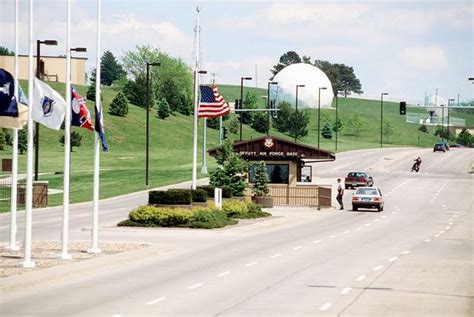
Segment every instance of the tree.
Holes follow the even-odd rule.
[[[243,104],[243,109],[257,109],[258,97],[256,93],[252,92],[247,92],[244,99]],[[241,112],[242,116],[242,122],[245,124],[251,124],[254,114],[254,112],[250,111],[246,112]]]
[[[124,87],[124,92],[131,103],[139,106],[146,107],[146,69],[144,66],[147,62],[154,61],[160,61],[160,67],[152,67],[150,70],[150,91],[153,98],[161,99],[163,96],[168,102],[172,112],[176,111],[186,115],[191,115],[193,107],[193,78],[192,71],[183,60],[171,56],[157,49],[150,46],[138,46],[134,51],[127,51],[122,59],[122,64],[130,79]]]
[[[334,94],[335,96],[338,91],[344,91],[345,97],[352,92],[358,94],[362,93],[360,81],[356,76],[352,67],[347,66],[344,64],[333,64],[328,61],[320,60],[315,60],[314,65],[322,70],[328,77],[331,82]]]
[[[218,166],[210,175],[210,184],[216,187],[228,186],[231,188],[233,196],[243,196],[246,186],[244,179],[244,176],[247,171],[247,164],[233,151],[233,147],[231,141],[226,141],[216,156]]]
[[[0,56],[13,56],[15,53],[14,52],[9,50],[8,48],[1,46],[0,47]]]
[[[168,103],[166,99],[165,98],[161,98],[157,103],[157,117],[161,119],[165,119],[170,116],[170,108]]]
[[[449,130],[439,125],[437,125],[435,129],[434,135],[444,139],[449,139],[450,135]]]
[[[70,151],[73,152],[73,147],[81,147],[82,135],[76,131],[72,131],[70,135]],[[59,141],[64,147],[65,138],[64,134],[62,134],[59,139]]]
[[[361,132],[364,125],[364,123],[359,114],[357,113],[355,113],[352,117],[349,122],[349,126],[351,129],[356,138],[357,139],[360,135]]]
[[[252,124],[251,122],[251,127],[258,132],[263,133],[268,133],[270,127],[268,119],[268,114],[265,112],[256,112],[253,117]]]
[[[344,122],[341,118],[337,118],[334,122],[332,126],[333,131],[336,132],[341,132],[343,128],[345,123]]]
[[[279,111],[277,111],[277,116],[272,120],[273,122],[273,127],[278,131],[282,133],[288,132],[290,127],[289,119],[293,111],[291,107],[290,103],[284,101],[284,102],[279,103],[278,106]]]
[[[388,120],[384,120],[383,129],[383,134],[387,141],[388,142],[390,141],[390,137],[392,136],[394,132],[394,128],[393,124],[389,121]]]
[[[95,79],[94,77],[94,80],[91,79],[91,83],[89,87],[88,88],[86,95],[87,100],[95,101],[96,88]]]
[[[120,91],[114,98],[111,103],[109,107],[109,114],[117,116],[125,117],[128,113],[128,101],[124,94]]]
[[[427,129],[426,125],[422,124],[418,129],[420,131],[426,133],[428,133],[428,129]]]
[[[274,65],[272,70],[271,71],[273,75],[272,79],[277,73],[287,66],[292,64],[301,63],[302,61],[301,57],[294,51],[289,51],[281,55],[281,56],[278,64]]]
[[[456,138],[456,142],[463,145],[468,147],[472,147],[474,143],[474,138],[470,133],[467,128],[463,128]]]
[[[21,155],[25,152],[27,151],[27,129],[26,127],[18,131],[18,150]]]
[[[4,150],[6,145],[6,140],[5,133],[2,128],[1,130],[0,128],[0,150]]]
[[[260,162],[253,164],[254,174],[255,180],[254,178],[254,183],[252,188],[252,192],[256,195],[254,196],[264,197],[268,195],[269,191],[268,185],[269,181],[268,173],[267,170],[266,165],[264,161],[260,161]]]
[[[306,109],[307,110],[292,111],[291,115],[290,115],[288,123],[290,126],[288,131],[290,136],[298,140],[299,138],[307,136],[308,132],[308,128],[307,127],[309,123],[310,118],[310,114],[308,110]]]
[[[321,130],[321,135],[326,139],[330,139],[332,138],[332,134],[333,128],[330,122],[328,121],[326,121],[322,129]]]
[[[122,67],[118,62],[115,57],[110,51],[105,51],[101,58],[101,84],[108,86],[112,85],[114,81],[122,77],[126,74]]]

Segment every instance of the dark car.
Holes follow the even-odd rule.
[[[437,143],[434,145],[433,152],[442,151],[442,152],[446,152],[446,148],[444,144],[442,143]]]
[[[361,186],[373,186],[374,183],[372,175],[371,177],[367,172],[349,172],[346,178],[345,179],[345,188],[347,189],[356,187]]]

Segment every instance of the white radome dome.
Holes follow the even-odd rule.
[[[277,104],[282,101],[287,101],[294,107],[296,99],[296,85],[305,85],[305,87],[300,87],[298,90],[298,107],[304,108],[302,107],[318,108],[318,98],[319,88],[326,87],[326,90],[321,90],[321,108],[330,108],[332,104],[332,100],[334,95],[331,83],[326,74],[317,67],[306,63],[300,63],[287,66],[275,75],[273,80],[279,83],[276,85],[271,85],[270,98],[275,99]]]

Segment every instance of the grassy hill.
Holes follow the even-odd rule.
[[[109,105],[117,92],[107,87],[103,89],[104,105],[104,123],[111,152],[101,154],[101,198],[105,198],[146,189],[144,180],[145,158],[145,119],[146,113],[144,109],[131,105],[126,118],[112,116],[108,114]],[[163,121],[155,116],[156,110],[152,110],[150,117],[150,188],[191,179],[192,159],[192,117],[175,114]],[[347,98],[339,98],[339,114],[342,119],[349,120],[354,113],[359,113],[364,121],[364,128],[359,137],[356,136],[346,127],[339,135],[339,151],[355,149],[379,147],[380,111],[380,102]],[[76,202],[92,200],[93,166],[93,133],[86,130],[74,127],[83,137],[81,147],[75,148],[71,156],[72,163],[71,172],[71,201]],[[39,167],[40,179],[49,181],[50,188],[62,189],[63,177],[54,173],[63,171],[64,148],[58,141],[63,132],[51,130],[41,125],[40,134],[40,162]],[[389,140],[385,140],[385,146],[414,146],[431,147],[438,139],[431,133],[418,132],[418,125],[405,123],[404,118],[398,114],[398,104],[384,101],[384,117],[394,125],[395,133]],[[301,141],[315,146],[317,141],[317,111],[312,110],[308,136]],[[240,86],[219,85],[220,92],[229,102],[240,96]],[[218,131],[208,128],[207,143],[208,148],[218,145]],[[321,128],[326,120],[334,120],[335,110],[321,110]],[[247,139],[262,136],[248,126],[244,126],[243,137]],[[321,148],[334,152],[334,139],[328,140],[321,137]],[[56,194],[49,197],[50,205],[62,204],[62,194]],[[202,122],[199,122],[199,142],[198,171],[200,170],[201,154]],[[20,155],[19,168],[21,174],[26,172],[26,155]],[[261,96],[266,95],[266,90],[255,88],[245,88],[245,92],[250,90]],[[53,88],[62,93],[66,90],[64,84],[50,83]],[[0,158],[11,158],[11,149],[0,151]],[[211,171],[215,166],[214,160],[208,157],[208,166]],[[81,95],[86,95],[86,87],[75,87]],[[273,130],[275,136],[291,138]],[[88,102],[88,107],[92,111],[94,102]],[[238,135],[230,135],[231,139],[238,139]],[[262,108],[265,102],[259,97]],[[26,82],[22,82],[22,87],[27,88]]]

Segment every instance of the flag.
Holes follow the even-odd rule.
[[[86,102],[84,98],[80,96],[76,90],[71,86],[71,100],[72,98],[71,105],[72,110],[71,113],[71,125],[88,129],[91,131],[95,131],[91,121],[91,116],[89,111],[86,106]]]
[[[104,152],[108,152],[108,146],[103,125],[102,116],[101,112],[99,111],[97,106],[98,102],[96,100],[95,111],[95,130],[98,134],[100,138],[102,144],[102,148]]]
[[[4,69],[0,68],[0,116],[13,117],[18,117],[18,104],[16,99],[14,95],[15,85],[14,79],[12,75]]]
[[[200,88],[201,94],[201,98],[198,113],[198,117],[207,118],[211,118],[220,117],[226,115],[230,112],[230,108],[224,99],[219,93],[216,85],[211,86],[201,85]]]
[[[32,119],[37,122],[49,128],[59,130],[65,117],[65,111],[67,106],[65,101],[61,96],[61,95],[46,84],[37,78],[34,78],[33,100],[30,107],[32,112]]]
[[[0,128],[12,128],[21,129],[26,123],[28,119],[28,101],[20,85],[19,88],[19,102],[17,102],[15,97],[12,98],[8,97],[3,93],[7,90],[10,95],[10,91],[13,87],[14,92],[14,80],[13,82],[6,80],[8,76],[6,71],[0,68],[0,80],[3,84],[0,83],[0,105],[1,111],[0,118]],[[11,109],[18,114],[15,116],[4,115],[4,113],[11,113]],[[4,84],[8,82],[7,86]],[[6,100],[11,99],[10,102]],[[9,107],[10,111],[7,110]]]

